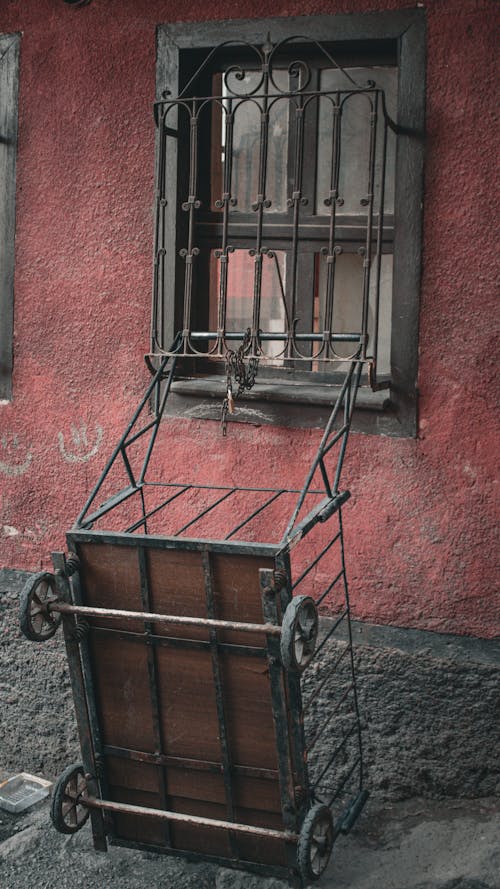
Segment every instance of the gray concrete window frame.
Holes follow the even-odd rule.
[[[0,34],[0,400],[10,400],[12,396],[13,344],[14,274],[15,220],[17,132],[18,126],[18,99],[20,34]]]
[[[184,61],[190,53],[204,53],[222,41],[243,39],[251,43],[262,43],[269,30],[275,42],[299,33],[321,42],[339,44],[354,55],[387,41],[395,47],[399,78],[397,122],[402,131],[397,140],[394,235],[393,299],[391,337],[391,391],[361,394],[352,427],[360,431],[402,437],[415,437],[417,426],[418,324],[421,269],[425,114],[425,10],[414,9],[378,13],[163,24],[157,27],[157,98],[167,89],[174,95],[180,90]],[[327,417],[332,399],[332,385],[320,383],[304,387],[277,381],[267,388],[262,397],[238,407],[239,419],[254,422],[291,426],[321,426]],[[217,419],[220,410],[212,381],[176,385],[166,412],[174,415]],[[168,333],[174,335],[175,272],[167,284],[164,310]],[[175,184],[173,198],[169,201],[172,233],[176,227]],[[171,181],[176,181],[176,158],[171,158]],[[175,255],[171,256],[171,269],[175,270]],[[175,237],[171,249],[175,253]]]

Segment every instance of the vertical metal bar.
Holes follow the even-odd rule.
[[[78,640],[75,632],[77,621],[73,615],[63,615],[62,622],[76,717],[83,764],[86,775],[92,776],[87,779],[90,792],[101,796],[101,788],[106,792],[105,780],[102,770],[103,761],[99,727],[90,668],[90,662],[86,640],[82,639]],[[100,851],[107,851],[104,818],[95,818],[91,813],[91,819],[94,847]],[[78,573],[75,573],[67,587],[71,594],[72,604],[81,604],[81,597]],[[65,559],[63,553],[53,553],[52,558],[55,570],[65,574]]]
[[[297,504],[284,534],[283,541],[285,543],[295,524],[296,520],[310,487],[313,478],[319,463],[323,456],[325,447],[327,443],[341,405],[344,399],[347,389],[350,384],[356,362],[351,361],[344,381],[341,390],[333,407],[328,421],[319,447],[308,474],[301,492],[299,496]]]
[[[209,632],[213,674],[221,751],[223,775],[226,803],[227,820],[235,821],[232,785],[232,773],[224,704],[224,695],[220,665],[217,632],[216,628],[210,628]],[[216,619],[216,613],[214,596],[213,573],[210,552],[206,548],[202,553],[202,559],[204,578],[207,615],[209,619]],[[229,841],[233,857],[239,860],[239,851],[236,836],[229,830]]]
[[[284,690],[279,638],[272,635],[266,635],[273,715],[275,724],[281,801],[284,824],[289,830],[296,830],[296,811],[293,786],[293,779],[290,764],[290,742],[288,730],[288,722]],[[259,572],[263,615],[266,623],[279,625],[278,613],[274,585],[274,574],[272,570],[262,568]]]
[[[135,424],[139,416],[149,399],[154,387],[162,377],[165,367],[170,359],[166,355],[162,360],[159,369],[153,378],[126,429],[112,453],[98,481],[94,487],[76,521],[76,527],[80,525],[94,500],[114,462],[125,442],[131,430]]]
[[[126,452],[126,448],[124,445],[120,450],[124,463],[125,467],[130,483],[134,487],[136,487],[136,483],[134,475]]]
[[[350,610],[350,603],[348,585],[345,562],[345,557],[343,533],[342,508],[340,508],[338,512],[340,532],[341,532],[341,561],[343,573],[348,632],[350,653],[351,670],[353,685],[353,698],[357,727],[360,766],[359,787],[361,792],[363,783],[363,748],[360,716],[357,691],[356,674],[354,658],[352,632]]]
[[[144,621],[146,637],[145,641],[147,652],[148,675],[154,740],[157,754],[161,756],[164,752],[162,737],[158,685],[158,675],[156,657],[156,647],[150,644],[150,639],[153,632],[153,624],[149,621]],[[145,548],[139,545],[137,550],[140,581],[141,601],[144,612],[151,612],[151,607],[148,572]],[[163,765],[158,765],[158,786],[160,802],[160,807],[166,810],[169,809],[166,770]],[[171,848],[171,835],[169,822],[165,820],[165,839],[167,846]]]
[[[283,669],[281,664],[280,643],[278,638],[268,634],[266,637],[272,707],[276,739],[280,795],[283,821],[285,828],[295,832],[298,828],[299,817],[295,797],[294,778],[291,767],[291,750],[285,693]],[[278,625],[279,621],[276,594],[274,590],[274,571],[267,569],[260,569],[259,574],[263,616],[266,623]],[[296,871],[296,844],[285,843],[287,864],[291,872]]]
[[[184,349],[187,350],[190,331],[191,309],[193,290],[193,260],[199,253],[199,248],[194,246],[194,239],[195,225],[194,216],[195,210],[199,208],[200,202],[196,196],[198,169],[198,114],[197,101],[194,97],[191,101],[190,118],[189,163],[189,189],[188,199],[182,205],[182,209],[188,213],[188,230],[187,247],[181,249],[180,254],[185,261],[184,301],[183,312],[183,331]]]
[[[388,128],[387,123],[383,117],[383,130],[382,153],[380,180],[380,194],[377,233],[376,256],[375,291],[374,321],[373,352],[372,352],[376,381],[378,350],[379,322],[380,296],[380,285],[381,273],[382,251],[385,197]],[[380,97],[377,91],[377,111]]]
[[[146,534],[148,533],[147,524],[147,517],[145,502],[144,491],[142,486],[140,489],[141,502],[143,521],[140,523],[144,525],[144,533]]]
[[[328,334],[327,356],[331,355],[332,348],[331,337],[333,330],[334,294],[337,251],[335,249],[336,219],[337,203],[340,197],[339,192],[340,159],[341,155],[341,119],[340,94],[336,93],[333,107],[331,168],[330,179],[330,193],[324,204],[330,207],[329,230],[329,242],[327,251],[327,275],[325,301],[324,331]]]
[[[151,456],[159,429],[160,422],[163,414],[174,376],[177,360],[177,355],[174,355],[172,359],[168,377],[163,394],[160,405],[158,409],[155,424],[152,429],[150,440],[141,471],[138,483],[142,486],[146,474]]]
[[[295,111],[295,149],[293,183],[292,195],[288,202],[289,206],[293,208],[292,238],[291,253],[291,320],[296,317],[298,268],[299,238],[300,207],[304,199],[302,193],[303,148],[304,138],[304,116],[303,97],[300,93],[296,98]]]
[[[234,123],[234,117],[231,96],[223,104],[225,119],[223,191],[221,200],[215,202],[217,208],[223,208],[222,233],[222,242],[220,251],[216,252],[220,259],[220,279],[218,301],[217,336],[217,353],[224,349],[224,337],[226,326],[228,273],[229,253],[232,249],[228,244],[229,209],[233,200],[231,192],[232,184],[233,145]]]
[[[258,193],[255,201],[252,205],[252,209],[257,213],[256,236],[255,248],[251,252],[254,256],[254,283],[252,313],[251,344],[250,349],[253,354],[259,354],[258,334],[260,327],[260,317],[262,286],[262,266],[263,260],[262,239],[264,208],[270,206],[270,202],[266,197],[267,168],[269,125],[268,96],[269,92],[269,77],[268,60],[270,52],[270,47],[266,45],[263,49],[265,57],[265,62],[262,68],[262,96],[259,151],[258,186]]]
[[[337,464],[333,488],[334,494],[338,493],[338,487],[340,482],[340,478],[350,429],[350,422],[352,417],[362,369],[362,361],[356,362],[356,370],[350,382],[346,396],[346,408],[345,412],[347,428],[341,443]]]
[[[320,469],[323,480],[325,487],[326,492],[329,497],[333,497],[330,484],[325,465],[323,459],[320,459],[319,464]]]
[[[164,302],[163,284],[164,276],[164,257],[165,253],[163,248],[165,207],[166,203],[165,190],[165,161],[166,145],[165,122],[166,109],[162,109],[158,123],[158,149],[157,153],[155,207],[154,234],[154,246],[153,263],[154,261],[152,304],[152,327],[151,336],[153,348],[157,347],[164,348],[163,306]]]
[[[377,134],[377,115],[371,99],[369,98],[371,111],[370,116],[369,168],[368,183],[368,194],[365,202],[368,209],[368,213],[363,263],[363,282],[362,327],[363,340],[362,343],[362,358],[366,357],[367,326],[368,320],[368,311],[370,287],[372,244],[373,212],[374,196],[375,166],[376,132]]]
[[[291,672],[286,672],[286,679],[290,709],[293,749],[293,770],[297,783],[295,789],[295,803],[300,814],[301,822],[310,804],[310,790],[305,751],[306,745],[304,726],[304,716],[302,702],[300,674]],[[286,577],[286,581],[279,590],[280,608],[282,616],[292,598],[292,585],[290,557],[288,551],[277,555],[275,560],[276,572],[280,575]]]

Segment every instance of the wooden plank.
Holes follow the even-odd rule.
[[[151,611],[158,613],[196,617],[207,617],[204,589],[202,554],[197,552],[178,550],[162,550],[148,547],[146,551],[150,585]],[[184,628],[156,622],[153,626],[153,632],[158,635],[182,638],[200,639],[208,642],[209,634],[206,629],[194,627]]]
[[[78,547],[78,553],[81,562],[80,577],[82,589],[82,605],[118,609],[142,611],[141,589],[136,548],[123,548],[107,544],[101,545],[83,544]],[[144,632],[144,621],[126,621],[117,619],[93,618],[88,622],[93,626],[106,627],[116,630],[129,630],[133,632]]]
[[[254,623],[264,623],[259,578],[259,569],[264,568],[274,569],[274,560],[244,554],[232,555],[214,553],[212,557],[213,569],[214,595],[216,617],[225,620],[237,620]],[[252,634],[233,631],[219,631],[217,637],[219,641],[251,646],[266,647],[265,634]]]
[[[95,682],[98,714],[102,728],[102,739],[104,744],[154,752],[156,747],[154,737],[149,684],[146,647],[126,640],[95,636],[90,638],[90,650]]]
[[[165,753],[176,756],[198,758],[202,752],[204,758],[217,762],[221,762],[221,757],[215,696],[211,664],[211,655],[209,650],[191,650],[157,647],[158,686],[162,735],[165,740]]]
[[[210,649],[192,649],[157,646],[155,653],[159,724],[163,747],[160,752],[154,736],[144,621],[133,621],[137,633],[144,633],[144,642],[90,633],[89,642],[95,679],[97,705],[104,744],[142,753],[176,757],[176,763],[157,762],[110,755],[105,755],[105,770],[111,800],[224,820],[228,820],[219,727]],[[219,649],[221,686],[226,726],[235,821],[275,829],[283,829],[275,731],[267,657],[262,659]],[[155,547],[153,543],[145,547],[151,609],[155,612],[200,617],[207,617],[201,549],[190,550]],[[118,546],[109,541],[79,542],[82,584],[86,605],[142,610],[137,546]],[[213,552],[214,607],[218,619],[263,623],[259,570],[273,568],[273,559],[257,555]],[[180,850],[233,858],[231,839],[227,830],[172,823],[170,827],[170,845]],[[169,848],[163,824],[146,816],[117,814],[113,817],[116,837],[127,842]],[[238,835],[238,856],[249,861],[286,865],[286,848],[284,842]],[[179,628],[157,623],[153,628],[156,634],[210,640],[205,628]],[[266,647],[265,633],[246,634],[217,630],[217,640]],[[271,777],[263,778],[236,772],[237,767],[253,767],[270,770]],[[197,770],[182,761],[202,758],[221,770]],[[160,801],[159,779],[165,780],[167,791],[165,802]],[[119,627],[120,621],[94,620],[95,625]]]
[[[156,766],[122,759],[116,757],[106,756],[105,763],[108,785],[109,798],[113,801],[147,806],[152,808],[161,806],[158,779],[158,771]],[[116,814],[113,818],[115,833],[118,837],[135,842],[144,842],[165,846],[165,825],[153,818]]]
[[[231,761],[236,765],[253,766],[270,769],[277,769],[277,758],[275,732],[272,711],[270,680],[267,663],[253,658],[235,657],[223,650],[220,658]]]

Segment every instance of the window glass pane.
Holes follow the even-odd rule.
[[[349,214],[367,213],[362,202],[367,198],[369,177],[369,140],[371,107],[369,98],[374,101],[374,94],[348,94],[349,82],[340,69],[326,69],[321,72],[320,87],[322,91],[341,90],[337,97],[321,97],[320,102],[319,125],[318,130],[316,212],[321,215],[330,212],[324,202],[329,195],[332,177],[332,164],[334,104],[341,104],[340,125],[340,161],[338,191],[343,203],[338,206],[338,213]],[[353,68],[348,70],[355,83],[363,86],[369,80],[375,81],[376,86],[384,90],[388,114],[394,119],[396,114],[397,94],[397,68],[387,67],[371,68]],[[388,129],[384,212],[393,213],[394,199],[395,135]],[[378,213],[381,191],[382,153],[384,122],[379,102],[377,120],[374,202],[374,212]]]
[[[357,332],[361,331],[363,286],[363,257],[356,253],[342,253],[337,257],[335,266],[333,326],[334,332]],[[392,255],[384,254],[381,261],[378,352],[377,369],[380,375],[390,374],[390,351],[392,296]],[[318,258],[318,279],[315,312],[315,328],[318,333],[323,331],[326,300],[327,264],[325,259],[321,254]],[[368,354],[372,354],[376,306],[376,272],[373,264],[371,274],[368,319],[368,331],[370,339],[368,345]],[[335,344],[335,350],[340,357],[347,357],[352,351],[352,344]]]
[[[261,142],[261,113],[263,102],[260,73],[249,71],[239,81],[234,72],[229,72],[225,78],[218,74],[214,80],[222,90],[223,104],[214,107],[213,130],[216,143],[212,147],[212,209],[216,208],[215,202],[222,197],[224,179],[224,163],[227,154],[227,163],[231,165],[231,193],[237,204],[232,209],[237,212],[250,213],[259,193],[259,169]],[[268,99],[269,118],[265,192],[266,197],[271,203],[266,212],[285,212],[287,195],[288,103],[286,99],[278,97]],[[234,116],[231,157],[227,141],[226,125],[227,113],[231,109]],[[279,89],[287,89],[288,75],[286,71],[275,71],[274,78]],[[276,92],[272,84],[269,92]]]
[[[245,331],[252,326],[255,272],[255,257],[250,255],[248,249],[239,249],[229,254],[227,266],[226,313],[226,331],[231,332]],[[271,255],[263,255],[262,262],[261,301],[259,327],[264,332],[273,333],[286,331],[286,319],[282,291],[286,285],[286,255],[284,251],[276,251]],[[211,266],[210,283],[210,323],[212,331],[217,329],[218,306],[221,298],[221,262],[212,249],[210,260]],[[263,342],[263,350],[265,355],[272,357],[284,350],[283,342],[271,341]],[[230,344],[232,348],[238,348],[239,342]]]

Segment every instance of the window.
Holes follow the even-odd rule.
[[[163,26],[158,29],[158,94],[220,97],[197,105],[195,141],[192,136],[189,102],[169,106],[171,116],[160,121],[167,134],[157,154],[160,190],[152,354],[167,350],[177,330],[223,331],[235,337],[255,305],[255,282],[258,278],[258,318],[254,325],[269,332],[260,346],[273,365],[261,368],[247,411],[252,420],[315,425],[327,414],[336,370],[323,362],[322,331],[333,328],[346,337],[365,311],[368,340],[378,340],[377,373],[380,391],[366,391],[359,399],[358,428],[402,435],[414,434],[419,276],[424,76],[423,18],[420,10],[374,15],[300,18]],[[198,375],[188,360],[184,364],[186,381],[178,384],[172,409],[198,416],[218,416],[211,394],[222,392],[215,376],[224,372],[223,362],[197,361]],[[267,123],[264,138],[261,129],[263,56],[269,60]],[[383,100],[399,134],[381,125]],[[334,343],[337,356],[351,355],[352,342]],[[368,96],[357,88],[371,79],[377,86]],[[193,350],[218,352],[213,339]],[[294,348],[286,352],[286,332],[294,329]],[[301,335],[314,330],[318,342],[301,342]],[[378,102],[378,132],[373,126],[373,106]],[[216,51],[222,34],[227,45]],[[334,122],[341,106],[342,125]],[[367,240],[367,206],[371,214]],[[168,98],[156,108],[166,109]]]
[[[13,308],[14,246],[15,224],[15,178],[17,126],[18,72],[20,35],[0,35],[0,399],[11,399]]]

